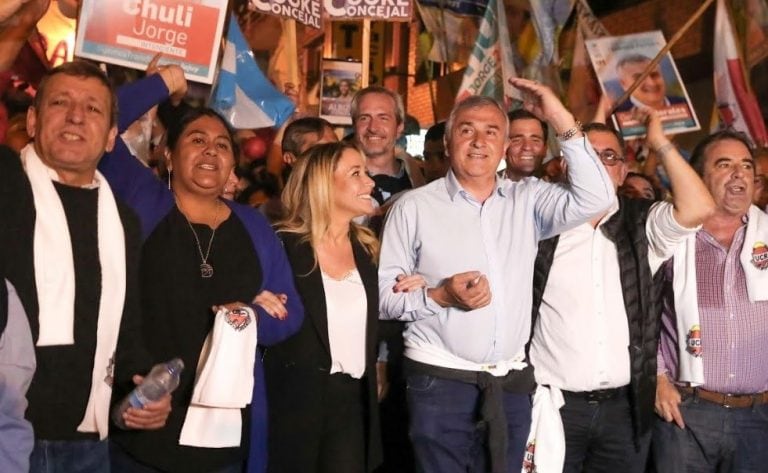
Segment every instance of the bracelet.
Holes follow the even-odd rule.
[[[574,127],[567,130],[562,133],[556,135],[560,141],[566,141],[572,138],[577,134],[582,131],[582,125],[580,121],[576,120]]]
[[[663,158],[666,153],[669,149],[674,147],[674,144],[671,142],[667,142],[667,143],[656,149],[654,151],[658,156]]]

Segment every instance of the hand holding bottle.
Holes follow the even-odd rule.
[[[171,393],[179,384],[180,374],[183,369],[183,362],[177,358],[167,363],[157,364],[151,371],[146,378],[138,375],[133,375],[133,381],[137,386],[113,411],[113,420],[119,427],[127,429],[152,430],[162,428],[165,424],[171,409]]]

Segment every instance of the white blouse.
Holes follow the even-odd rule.
[[[339,280],[332,278],[323,272],[322,275],[327,309],[328,331],[332,363],[330,373],[345,373],[357,379],[361,378],[365,371],[365,358],[367,303],[366,293],[359,273],[356,268]]]

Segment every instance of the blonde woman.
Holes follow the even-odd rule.
[[[377,259],[379,244],[371,231],[352,222],[353,218],[373,212],[371,192],[375,183],[366,174],[364,157],[360,150],[350,143],[328,143],[312,147],[297,160],[282,195],[287,216],[277,225],[294,273],[296,286],[306,310],[305,321],[297,334],[267,351],[264,358],[269,412],[268,471],[281,473],[312,472],[356,473],[372,471],[381,461],[375,361],[378,313]],[[420,276],[403,277],[397,290],[410,290],[423,284]]]

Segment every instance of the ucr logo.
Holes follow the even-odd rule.
[[[702,353],[701,334],[701,330],[699,325],[693,325],[689,331],[686,338],[687,350],[689,353],[696,357],[700,357]]]
[[[523,463],[523,471],[526,473],[536,473],[536,468],[534,459],[535,453],[535,440],[527,443]]]
[[[768,246],[763,242],[757,241],[753,246],[751,262],[757,268],[761,270],[765,270],[768,266]]]

